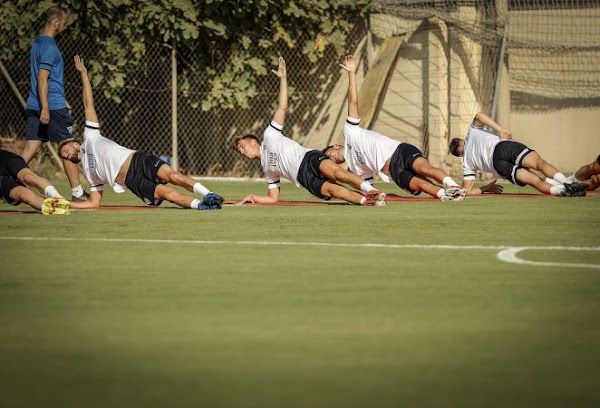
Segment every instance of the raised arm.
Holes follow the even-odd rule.
[[[499,125],[490,117],[482,112],[478,112],[475,116],[473,120],[473,125],[477,127],[485,126],[496,131],[500,138],[504,140],[512,139],[512,133],[508,130],[503,128]]]
[[[75,68],[81,73],[81,77],[83,90],[83,100],[85,111],[85,119],[92,122],[99,123],[99,122],[94,106],[93,96],[92,89],[91,85],[83,59],[76,55],[74,58]]]
[[[286,114],[288,107],[287,75],[285,60],[281,57],[279,57],[279,65],[277,70],[271,70],[280,79],[280,83],[278,103],[278,107],[273,117],[273,121],[282,126],[284,125]]]
[[[349,79],[348,88],[348,116],[354,118],[359,118],[358,99],[358,94],[355,69],[356,71],[356,65],[354,57],[351,55],[347,55],[345,59],[343,64],[339,64],[348,74],[348,81]]]

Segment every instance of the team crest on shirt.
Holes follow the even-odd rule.
[[[72,136],[73,131],[73,127],[71,126],[67,126],[67,130],[70,136],[71,134]]]

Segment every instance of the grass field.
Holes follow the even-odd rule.
[[[219,211],[196,211],[173,208],[123,211],[80,211],[64,217],[47,217],[36,214],[0,214],[0,399],[4,407],[473,407],[600,407],[600,193],[582,198],[468,198],[462,203],[399,202],[380,208],[339,205],[296,207],[226,207]],[[205,182],[228,199],[241,199],[247,192],[264,193],[264,183]],[[117,195],[107,190],[103,204],[144,206],[132,193]],[[509,263],[498,258],[508,247],[536,247],[517,252],[516,257],[532,264]],[[307,192],[284,183],[283,200],[310,200]],[[509,192],[532,193],[533,190],[508,188]],[[0,212],[15,209],[0,203]]]

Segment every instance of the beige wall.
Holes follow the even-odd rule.
[[[600,154],[600,107],[584,109],[568,109],[546,113],[529,113],[525,114],[511,113],[511,128],[514,138],[526,144],[540,153],[542,157],[562,171],[569,174],[575,171],[582,165],[591,162]]]

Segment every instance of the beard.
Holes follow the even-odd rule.
[[[78,155],[73,155],[67,160],[75,164],[79,164],[80,163],[80,159]]]

